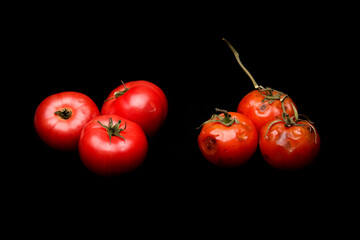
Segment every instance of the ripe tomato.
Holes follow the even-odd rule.
[[[198,137],[198,144],[201,151],[205,158],[216,166],[227,167],[233,167],[241,165],[248,161],[257,149],[258,141],[258,135],[255,127],[252,123],[249,118],[242,114],[234,112],[229,112],[219,109],[215,109],[223,113],[219,115],[213,115],[211,119],[204,123],[201,131]]]
[[[285,109],[290,116],[294,116],[294,113],[292,109],[292,105],[295,106],[294,102],[290,98],[287,94],[275,90],[268,87],[266,88],[258,85],[255,80],[250,73],[244,66],[240,60],[238,52],[235,49],[227,40],[223,38],[226,43],[234,54],[237,61],[240,66],[250,78],[253,84],[255,89],[246,95],[240,102],[236,111],[249,117],[257,129],[259,133],[261,129],[267,122],[277,119],[281,119],[283,104]]]
[[[95,103],[87,96],[81,93],[75,92],[62,92],[60,93],[54,94],[44,99],[39,105],[36,110],[34,118],[34,126],[36,131],[39,136],[46,144],[55,149],[65,151],[76,150],[77,148],[80,135],[83,126],[93,118],[99,115],[99,110]]]
[[[263,157],[270,165],[278,169],[291,170],[301,169],[307,166],[314,161],[320,150],[320,138],[314,126],[310,121],[304,120],[299,120],[297,112],[295,109],[295,116],[290,118],[285,112],[283,120],[277,120],[267,123],[261,130],[259,137],[259,146]]]
[[[103,115],[94,118],[84,127],[81,133],[79,143],[79,152],[81,160],[88,169],[97,174],[103,176],[114,176],[135,170],[137,168],[141,165],[146,157],[148,149],[148,143],[145,135],[141,127],[137,124],[125,118],[114,115]]]
[[[167,99],[163,91],[159,87],[152,83],[147,81],[140,80],[138,81],[132,81],[121,85],[113,90],[105,101],[101,110],[101,114],[115,114],[126,118],[137,123],[141,126],[148,137],[154,136],[158,131],[164,122],[168,111],[168,104]]]
[[[282,113],[282,100],[286,111],[290,116],[294,116],[294,113],[291,104],[295,105],[293,101],[285,94],[268,88],[267,90],[254,90],[247,94],[240,102],[236,111],[249,117],[255,126],[258,132],[260,132],[261,128],[267,123],[276,119],[281,119]],[[279,99],[272,100],[268,98],[272,96]],[[263,93],[267,91],[267,94]]]

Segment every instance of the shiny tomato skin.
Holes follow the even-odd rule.
[[[259,147],[262,155],[268,164],[278,169],[287,170],[296,170],[304,168],[313,162],[318,154],[320,149],[320,138],[317,132],[316,133],[308,125],[311,123],[300,121],[297,124],[306,124],[307,126],[296,126],[286,127],[283,122],[276,123],[270,127],[266,135],[266,132],[271,122],[265,125],[261,130],[259,137]],[[315,134],[316,136],[316,142],[315,139]]]
[[[114,94],[119,91],[123,91],[125,88],[123,84],[113,90],[109,95],[107,99],[104,103],[101,110],[101,115],[110,114],[115,114],[126,118],[139,124],[143,129],[146,135],[149,137],[156,135],[166,118],[168,111],[168,104],[167,99],[163,91],[156,85],[150,82],[142,80],[126,82],[125,85],[128,90],[121,96],[114,98]]]
[[[79,153],[81,160],[89,170],[98,175],[107,177],[116,176],[133,171],[141,165],[146,157],[148,149],[148,143],[145,134],[139,125],[125,118],[114,115],[101,115],[91,120],[82,130],[79,142]],[[117,136],[112,136],[110,140],[107,130],[98,123],[100,122],[105,125],[108,125],[110,117],[115,125],[120,119],[121,121],[120,128],[124,128],[126,122],[126,129],[119,134],[124,137],[125,140]]]
[[[238,112],[243,114],[250,118],[259,133],[262,127],[267,123],[276,119],[282,119],[282,111],[283,113],[282,106],[280,100],[276,100],[270,104],[268,100],[263,102],[264,96],[260,94],[259,90],[254,90],[249,93],[243,97],[238,106],[237,111]],[[285,110],[290,116],[294,116],[293,106],[292,108],[291,103],[296,107],[295,103],[287,96],[284,101]],[[274,95],[279,92],[274,91]]]
[[[229,112],[230,115],[238,119],[240,123],[235,123],[231,126],[226,126],[217,122],[213,122],[204,124],[198,138],[198,143],[200,150],[206,159],[213,164],[220,167],[234,167],[239,166],[247,162],[256,151],[258,144],[258,135],[255,127],[252,123],[249,118],[242,114],[233,112]]]
[[[36,110],[34,118],[34,127],[41,140],[54,149],[62,151],[71,151],[77,149],[79,139],[82,128],[87,123],[93,118],[99,115],[99,110],[94,101],[84,94],[76,92],[61,92],[47,97],[40,103]],[[71,115],[68,119],[64,119],[54,113],[65,108],[71,111]]]

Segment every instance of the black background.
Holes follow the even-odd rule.
[[[20,163],[23,172],[14,174],[31,198],[37,200],[39,196],[47,196],[39,201],[54,203],[59,199],[70,204],[81,196],[87,196],[86,201],[97,199],[110,199],[136,201],[138,206],[149,206],[156,202],[161,206],[166,203],[177,209],[185,204],[201,206],[205,204],[224,207],[243,206],[242,202],[250,199],[260,206],[270,207],[275,202],[289,205],[288,211],[294,211],[292,205],[303,208],[324,206],[329,198],[336,196],[341,188],[338,178],[343,175],[346,168],[330,155],[331,134],[327,114],[331,106],[324,96],[328,96],[328,83],[334,76],[330,58],[337,50],[330,51],[326,42],[338,35],[333,16],[321,8],[308,8],[267,11],[259,12],[257,8],[244,8],[230,13],[231,7],[208,13],[206,9],[199,9],[189,12],[169,8],[160,14],[139,12],[133,9],[132,14],[125,17],[123,9],[118,12],[97,11],[80,8],[61,11],[54,8],[29,13],[19,21],[14,42],[19,52],[15,57],[22,67],[14,76],[25,80],[23,88],[26,99],[26,127],[28,131],[26,145],[30,145],[30,150],[26,152],[25,162]],[[84,167],[77,152],[58,152],[47,147],[37,136],[33,126],[33,118],[37,105],[49,95],[64,91],[76,91],[86,94],[95,101],[99,109],[111,90],[121,84],[120,80],[129,81],[142,79],[155,83],[162,89],[168,98],[169,112],[165,123],[156,137],[149,140],[149,153],[142,166],[133,172],[116,178],[107,178],[96,176]],[[254,88],[252,83],[238,65],[231,51],[222,40],[223,36],[227,38],[239,52],[241,60],[260,85],[269,86],[287,93],[296,103],[300,113],[308,115],[315,124],[321,139],[321,151],[315,162],[305,169],[298,171],[279,171],[266,164],[258,150],[248,163],[237,168],[227,169],[212,166],[201,154],[197,145],[198,127],[212,115],[215,107],[235,111],[241,98]]]

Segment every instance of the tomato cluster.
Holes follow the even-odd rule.
[[[222,112],[220,115],[214,114],[211,119],[205,122],[198,137],[198,144],[201,151],[205,158],[212,163],[218,166],[227,167],[232,167],[241,165],[247,162],[255,152],[258,144],[262,155],[266,162],[272,166],[279,169],[293,170],[304,168],[314,161],[319,152],[320,146],[320,139],[315,127],[311,121],[305,116],[305,120],[300,118],[295,104],[287,94],[270,88],[265,88],[258,85],[252,76],[243,65],[236,50],[226,39],[223,39],[227,44],[234,54],[237,61],[250,78],[253,84],[255,89],[242,98],[238,105],[237,112],[229,112],[217,109],[216,110]]]
[[[56,150],[65,151],[78,150],[81,161],[90,171],[103,176],[116,176],[137,169],[146,158],[148,150],[148,139],[156,135],[166,119],[168,112],[168,103],[164,92],[156,85],[148,81],[140,80],[121,84],[111,91],[103,103],[100,111],[96,104],[88,96],[77,92],[63,92],[52,95],[43,100],[36,110],[34,120],[35,129],[41,139],[48,145]],[[197,140],[201,152],[208,161],[217,166],[226,167],[234,167],[244,164],[249,161],[259,147],[264,160],[272,166],[279,169],[301,169],[313,162],[320,150],[320,138],[314,125],[306,116],[302,119],[293,100],[286,94],[280,91],[258,85],[254,79],[240,61],[239,55],[230,43],[224,39],[234,54],[237,61],[250,78],[255,89],[244,96],[238,105],[236,113],[216,108],[217,113],[201,125],[201,130]]]
[[[159,130],[166,118],[168,110],[167,98],[162,90],[151,82],[141,80],[125,83],[114,89],[102,105],[101,114],[95,102],[85,95],[77,92],[63,92],[51,95],[42,101],[36,109],[34,120],[34,127],[39,136],[46,144],[54,149],[62,151],[70,151],[78,149],[81,160],[87,168],[98,175],[107,176],[113,176],[132,171],[140,166],[146,157],[148,149],[148,139],[154,136]]]

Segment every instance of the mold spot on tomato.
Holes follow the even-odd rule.
[[[267,110],[267,105],[264,103],[260,105],[259,110],[261,112],[263,112]]]
[[[206,147],[209,151],[214,150],[216,146],[215,147],[216,143],[216,139],[215,138],[211,136],[207,136],[205,140],[204,139],[204,143]]]
[[[210,150],[211,150],[215,148],[216,143],[216,139],[210,136],[208,136],[205,140],[205,145],[209,151]]]

